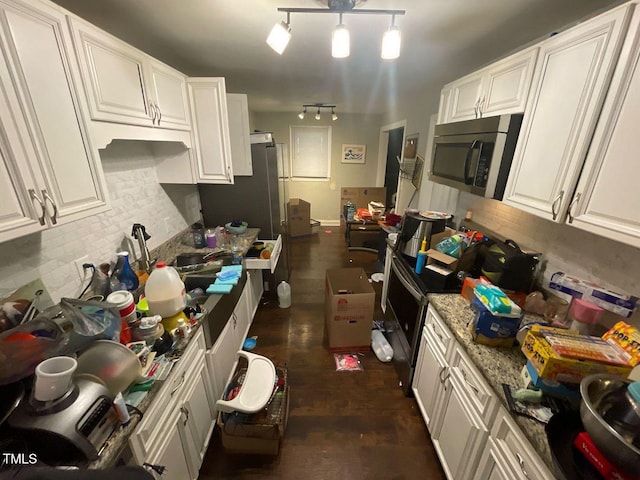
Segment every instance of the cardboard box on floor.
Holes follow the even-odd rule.
[[[375,292],[362,268],[327,269],[325,287],[325,322],[328,335],[330,352],[343,352],[366,351],[370,350],[371,335],[375,298]]]
[[[341,207],[341,224],[344,224],[345,220],[343,206],[349,201],[354,204],[358,208],[368,208],[370,201],[379,202],[385,205],[386,199],[386,187],[341,187],[341,199],[340,203]]]
[[[287,204],[287,212],[288,232],[291,237],[296,237],[300,236],[311,235],[312,229],[310,214],[310,203],[307,202],[299,198],[291,198]]]

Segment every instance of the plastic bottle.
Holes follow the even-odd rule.
[[[415,271],[417,274],[421,274],[424,268],[426,261],[427,256],[426,245],[426,235],[421,244],[421,249],[419,250],[416,264]]]
[[[384,362],[388,362],[392,360],[393,356],[393,350],[391,346],[387,340],[382,333],[378,330],[371,330],[371,342],[372,348],[375,354],[380,361]]]
[[[165,262],[158,262],[155,269],[151,273],[145,285],[145,296],[151,313],[166,318],[176,315],[184,309],[186,305],[186,297],[185,286],[181,279],[179,274],[173,267],[167,266]]]
[[[286,281],[282,281],[277,287],[277,291],[279,302],[279,308],[287,308],[291,306],[291,290],[290,286]]]
[[[462,244],[462,237],[456,234],[444,239],[435,246],[435,249],[445,254],[455,258],[459,258],[461,253]]]
[[[117,253],[119,260],[120,270],[117,277],[119,282],[122,289],[129,291],[133,291],[137,289],[139,285],[139,280],[137,276],[130,265],[128,260],[129,252],[125,251]]]

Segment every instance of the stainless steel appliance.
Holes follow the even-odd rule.
[[[522,121],[523,114],[512,114],[437,125],[434,134],[434,145],[429,175],[431,181],[449,186],[463,191],[493,199],[501,200],[503,197]]]
[[[431,235],[445,230],[445,219],[432,219],[424,217],[418,213],[413,213],[407,212],[403,217],[400,230],[397,241],[397,249],[402,253],[411,257],[416,258],[421,246],[421,242],[425,237],[427,241],[426,248],[430,248]]]
[[[99,451],[117,426],[118,422],[113,406],[113,396],[104,385],[81,376],[76,376],[71,390],[58,399],[47,402],[36,401],[32,396],[23,400],[6,420],[15,437],[19,438],[26,444],[28,451],[36,454],[38,459],[49,465],[73,465],[82,464],[98,458]]]
[[[247,222],[249,227],[260,228],[260,239],[275,240],[279,234],[283,234],[284,243],[276,271],[271,275],[265,275],[266,290],[275,295],[275,290],[280,281],[288,281],[290,273],[290,264],[288,243],[282,227],[280,205],[283,201],[279,196],[278,159],[277,150],[271,132],[251,133],[251,147],[253,176],[234,176],[234,184],[226,185],[199,184],[198,188],[201,202],[203,219],[206,227],[215,227],[234,220],[242,220]]]
[[[428,304],[427,293],[449,293],[461,291],[458,287],[447,289],[435,289],[427,287],[428,283],[419,275],[415,273],[415,259],[406,256],[397,250],[392,252],[391,266],[384,321],[386,336],[394,350],[393,362],[399,377],[399,384],[406,396],[412,395],[411,386],[416,365],[421,334],[424,324]]]

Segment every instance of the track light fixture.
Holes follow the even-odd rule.
[[[316,121],[321,119],[321,109],[326,108],[331,110],[331,117],[332,121],[337,121],[338,117],[335,113],[336,106],[331,104],[316,103],[314,104],[303,104],[303,110],[297,116],[302,120],[307,112],[307,108],[315,108],[317,111],[314,117]]]
[[[274,25],[266,41],[267,44],[275,51],[279,54],[282,55],[291,37],[290,20],[290,13],[287,13],[287,22],[283,21]]]
[[[405,15],[405,10],[388,10],[354,9],[357,0],[327,0],[328,8],[293,8],[285,7],[276,9],[287,14],[287,21],[275,24],[266,42],[278,53],[282,54],[291,37],[290,18],[290,13],[328,13],[339,14],[339,22],[332,34],[332,57],[337,58],[347,58],[350,53],[350,34],[342,20],[342,16],[348,14],[381,15],[391,15],[391,25],[383,36],[381,55],[381,59],[394,59],[399,57],[401,41],[400,31],[395,24],[395,15]]]

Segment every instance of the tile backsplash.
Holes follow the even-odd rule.
[[[542,253],[541,280],[546,287],[552,274],[558,271],[562,271],[572,276],[597,283],[613,291],[640,297],[640,277],[636,268],[631,267],[640,265],[640,248],[634,247],[605,238],[565,224],[557,224],[501,203],[461,192],[456,212],[456,218],[463,218],[468,209],[472,210],[473,221],[488,228],[502,236],[516,241],[521,247],[536,250]],[[640,325],[640,313],[637,308],[632,318],[634,323]]]
[[[110,198],[111,210],[78,221],[2,243],[0,249],[0,298],[4,298],[18,288],[36,278],[41,278],[54,302],[65,296],[76,297],[86,283],[82,282],[73,261],[87,255],[89,263],[97,264],[115,260],[117,251],[128,250],[131,258],[138,258],[140,254],[137,241],[131,237],[132,224],[142,223],[151,237],[147,242],[150,249],[155,248],[200,219],[200,201],[196,185],[170,185],[158,183],[151,147],[146,142],[128,141],[114,141],[100,153]]]

